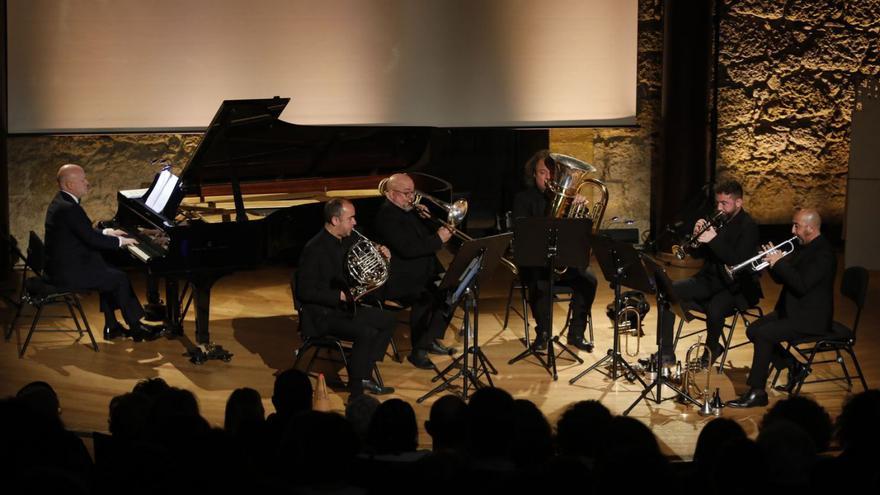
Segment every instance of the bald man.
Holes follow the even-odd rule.
[[[385,194],[386,200],[380,208],[375,219],[374,231],[379,241],[391,250],[390,276],[383,289],[382,297],[396,301],[406,306],[411,306],[410,321],[413,352],[407,357],[411,364],[422,369],[433,369],[433,365],[427,354],[449,354],[453,351],[438,341],[443,336],[448,320],[443,310],[442,300],[434,284],[442,268],[435,254],[453,236],[450,230],[427,223],[427,211],[424,205],[412,206],[416,186],[408,174],[400,173],[391,176],[386,183]]]
[[[751,388],[739,398],[728,402],[728,406],[744,408],[768,405],[768,398],[765,388],[771,362],[778,369],[788,369],[788,383],[777,387],[778,390],[789,392],[809,374],[809,370],[784,349],[780,342],[795,340],[800,337],[819,336],[830,332],[833,314],[833,286],[836,269],[836,256],[830,243],[821,233],[821,217],[815,209],[801,209],[793,217],[792,232],[799,244],[794,253],[783,257],[782,251],[771,252],[762,259],[769,263],[771,278],[784,285],[774,310],[748,327],[747,336],[754,345],[753,359],[747,383]],[[772,244],[762,246],[763,251],[773,248]]]
[[[145,320],[143,309],[135,294],[125,273],[107,264],[99,252],[115,250],[138,242],[134,239],[126,237],[124,231],[109,229],[100,230],[93,228],[92,223],[85,211],[80,205],[81,199],[89,190],[89,183],[82,168],[75,164],[66,164],[60,167],[56,178],[60,189],[47,209],[45,224],[45,238],[46,272],[53,285],[69,290],[98,290],[100,295],[100,307],[105,316],[104,338],[108,340],[125,335],[132,337],[135,341],[156,339],[162,333],[161,322]],[[122,327],[115,317],[115,309],[120,309],[128,328]]]

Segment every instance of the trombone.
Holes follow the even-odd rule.
[[[789,245],[789,249],[781,251],[783,258],[793,252],[795,248],[795,243],[798,239],[797,235],[756,255],[753,257],[734,266],[725,266],[725,271],[730,279],[733,279],[737,273],[746,268],[751,268],[751,272],[758,272],[769,266],[769,261],[761,261],[765,256],[778,251],[785,245]]]

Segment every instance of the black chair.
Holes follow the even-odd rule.
[[[751,322],[763,317],[763,311],[760,306],[756,305],[746,308],[736,308],[732,314],[727,315],[723,327],[721,336],[722,344],[724,349],[719,361],[717,370],[720,374],[726,362],[729,351],[742,346],[750,344],[748,340],[732,345],[733,334],[738,322],[742,320],[744,326],[747,330]],[[685,321],[680,319],[673,342],[673,351],[677,348],[679,340],[708,331],[705,327],[681,335]],[[694,320],[701,321],[705,323],[706,319],[705,313],[699,308],[689,308],[688,312],[692,315]]]
[[[852,390],[852,378],[858,378],[866,392],[868,387],[854,350],[856,342],[856,333],[867,294],[869,274],[866,268],[859,266],[851,266],[844,271],[841,283],[840,291],[841,295],[853,302],[856,306],[856,314],[851,328],[837,321],[832,322],[830,332],[826,335],[805,337],[788,343],[788,350],[796,352],[804,360],[804,364],[810,371],[815,364],[838,363],[841,369],[842,376],[798,382],[791,395],[798,395],[803,384],[846,380],[848,389]],[[857,375],[851,375],[842,356],[842,351],[849,355],[857,372]],[[831,359],[815,360],[818,354],[834,353],[835,357]],[[781,371],[777,369],[771,386],[775,386]]]
[[[0,249],[4,256],[3,263],[10,263],[4,267],[8,274],[18,270],[23,273],[22,283],[15,287],[14,283],[10,285],[6,282],[13,282],[13,276],[6,280],[0,281],[0,298],[7,303],[9,307],[20,308],[23,289],[24,275],[26,271],[26,258],[19,248],[19,244],[16,238],[11,235],[7,235],[0,238],[2,245]]]
[[[44,244],[37,234],[31,231],[23,275],[21,302],[6,332],[6,340],[10,338],[12,333],[25,305],[33,306],[35,310],[29,331],[26,337],[19,354],[20,359],[24,355],[34,332],[71,332],[70,328],[38,328],[37,325],[43,315],[43,311],[47,306],[64,305],[72,318],[79,336],[77,340],[81,339],[84,333],[88,334],[93,350],[98,353],[98,347],[81,304],[78,294],[74,291],[54,286],[43,273],[44,267]],[[28,270],[32,272],[35,276],[27,277]],[[67,315],[56,315],[61,318]]]
[[[317,377],[311,372],[316,360],[321,360],[342,365],[350,377],[351,373],[349,365],[353,342],[330,335],[314,336],[303,336],[301,329],[304,316],[304,310],[297,302],[294,294],[294,306],[298,314],[299,332],[303,340],[301,345],[294,353],[295,359],[293,367],[301,370],[310,376]],[[374,363],[373,368],[373,379],[380,387],[384,385],[378,366]],[[312,351],[304,369],[300,368],[300,362]],[[324,356],[320,356],[323,350]]]

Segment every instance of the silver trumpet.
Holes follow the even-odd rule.
[[[775,252],[781,251],[783,257],[792,253],[795,248],[795,241],[799,242],[799,238],[795,236],[756,255],[753,257],[734,266],[725,266],[725,270],[729,278],[732,279],[741,271],[750,267],[752,272],[758,272],[769,266],[769,262],[761,260],[766,256]],[[786,245],[790,247],[785,250],[779,249]]]

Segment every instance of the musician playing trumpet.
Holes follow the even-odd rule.
[[[720,338],[725,319],[738,308],[743,310],[755,305],[762,296],[758,275],[746,269],[730,280],[726,275],[726,266],[733,266],[753,256],[757,251],[759,240],[758,226],[744,208],[743,188],[737,181],[731,180],[719,184],[715,189],[715,210],[723,215],[725,225],[719,229],[712,225],[707,226],[706,219],[699,219],[694,226],[693,233],[701,247],[693,254],[703,257],[704,265],[695,276],[674,282],[674,291],[686,309],[694,309],[705,313],[707,333],[706,342],[708,348],[702,359],[707,366],[720,356],[724,351]],[[661,324],[662,338],[661,358],[664,364],[675,364],[673,330],[676,318],[672,311],[666,311]]]
[[[810,371],[783,348],[780,342],[796,340],[800,337],[821,335],[831,332],[833,311],[833,284],[836,271],[836,256],[830,243],[821,233],[821,217],[815,209],[801,209],[793,216],[792,233],[800,241],[793,254],[786,256],[786,251],[775,249],[772,243],[762,246],[767,254],[763,258],[768,264],[771,277],[783,287],[774,311],[753,323],[747,328],[747,336],[754,345],[753,359],[747,382],[749,389],[740,397],[727,403],[731,407],[747,408],[768,405],[768,397],[765,389],[770,363],[778,370],[788,369],[788,383],[776,387],[781,391],[791,392],[797,384],[805,379]]]

